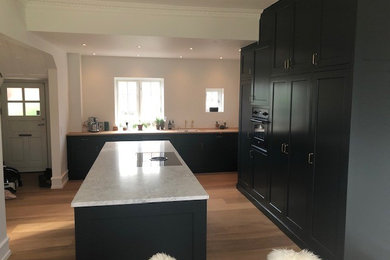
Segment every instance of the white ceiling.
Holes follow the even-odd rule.
[[[180,6],[203,7],[231,8],[244,9],[252,9],[261,10],[269,6],[278,0],[21,0],[27,2],[40,2],[65,3],[71,4],[72,3],[83,3],[81,2],[89,3],[93,2],[102,4],[107,3],[131,3],[148,4],[165,5]]]
[[[48,41],[62,48],[68,52],[79,53],[83,55],[91,55],[95,53],[100,56],[150,57],[173,58],[180,58],[178,57],[197,59],[218,59],[222,57],[225,59],[239,59],[239,49],[244,46],[248,45],[251,41],[235,40],[222,40],[200,39],[176,38],[145,36],[119,35],[107,34],[91,34],[48,32],[34,32],[38,35]],[[210,8],[227,8],[236,9],[241,11],[245,9],[252,11],[256,10],[260,13],[265,8],[277,1],[275,0],[66,0],[24,0],[28,3],[41,2],[73,6],[76,4],[87,3],[91,6],[96,5],[108,5],[116,3],[133,4],[145,4],[175,6]],[[88,45],[83,47],[81,43],[85,43]],[[143,48],[137,49],[138,44]],[[188,49],[192,47],[192,52]]]
[[[239,49],[244,46],[248,45],[251,41],[221,40],[175,38],[144,36],[112,35],[81,34],[69,33],[35,32],[39,36],[71,53],[79,53],[83,55],[93,55],[93,53],[99,56],[113,56],[138,57],[180,58],[203,59],[219,59],[221,56],[224,59],[239,59]],[[88,46],[82,46],[83,42]]]

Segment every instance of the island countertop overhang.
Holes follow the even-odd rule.
[[[72,202],[72,207],[85,207],[139,204],[165,202],[197,200],[207,200],[209,196],[169,141],[128,141],[126,142],[107,142],[104,146],[95,162]],[[137,154],[163,153],[166,152],[174,152],[182,165],[172,166],[164,166],[148,165],[145,167],[138,167],[136,163]]]

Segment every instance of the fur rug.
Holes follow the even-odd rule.
[[[158,253],[154,255],[148,260],[176,260],[176,259],[170,256],[163,253]]]
[[[299,252],[289,249],[275,249],[270,253],[268,254],[267,259],[268,260],[321,260],[319,257],[312,253],[306,250],[303,250]]]

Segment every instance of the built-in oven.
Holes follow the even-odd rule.
[[[252,125],[251,142],[252,147],[257,149],[265,153],[269,152],[268,151],[268,138],[270,122],[269,119],[269,110],[267,109],[257,107],[253,107],[252,110],[252,116],[250,120]]]

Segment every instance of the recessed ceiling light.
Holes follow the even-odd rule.
[[[221,60],[224,58],[221,56],[218,58]]]
[[[182,57],[184,56],[180,56],[180,59],[184,58]]]
[[[191,47],[188,49],[192,51],[194,49]]]
[[[91,54],[94,56],[97,54],[94,52]]]
[[[138,45],[137,48],[140,49],[141,47],[141,45]]]
[[[82,43],[82,47],[83,45],[84,47],[88,45],[86,43]]]

